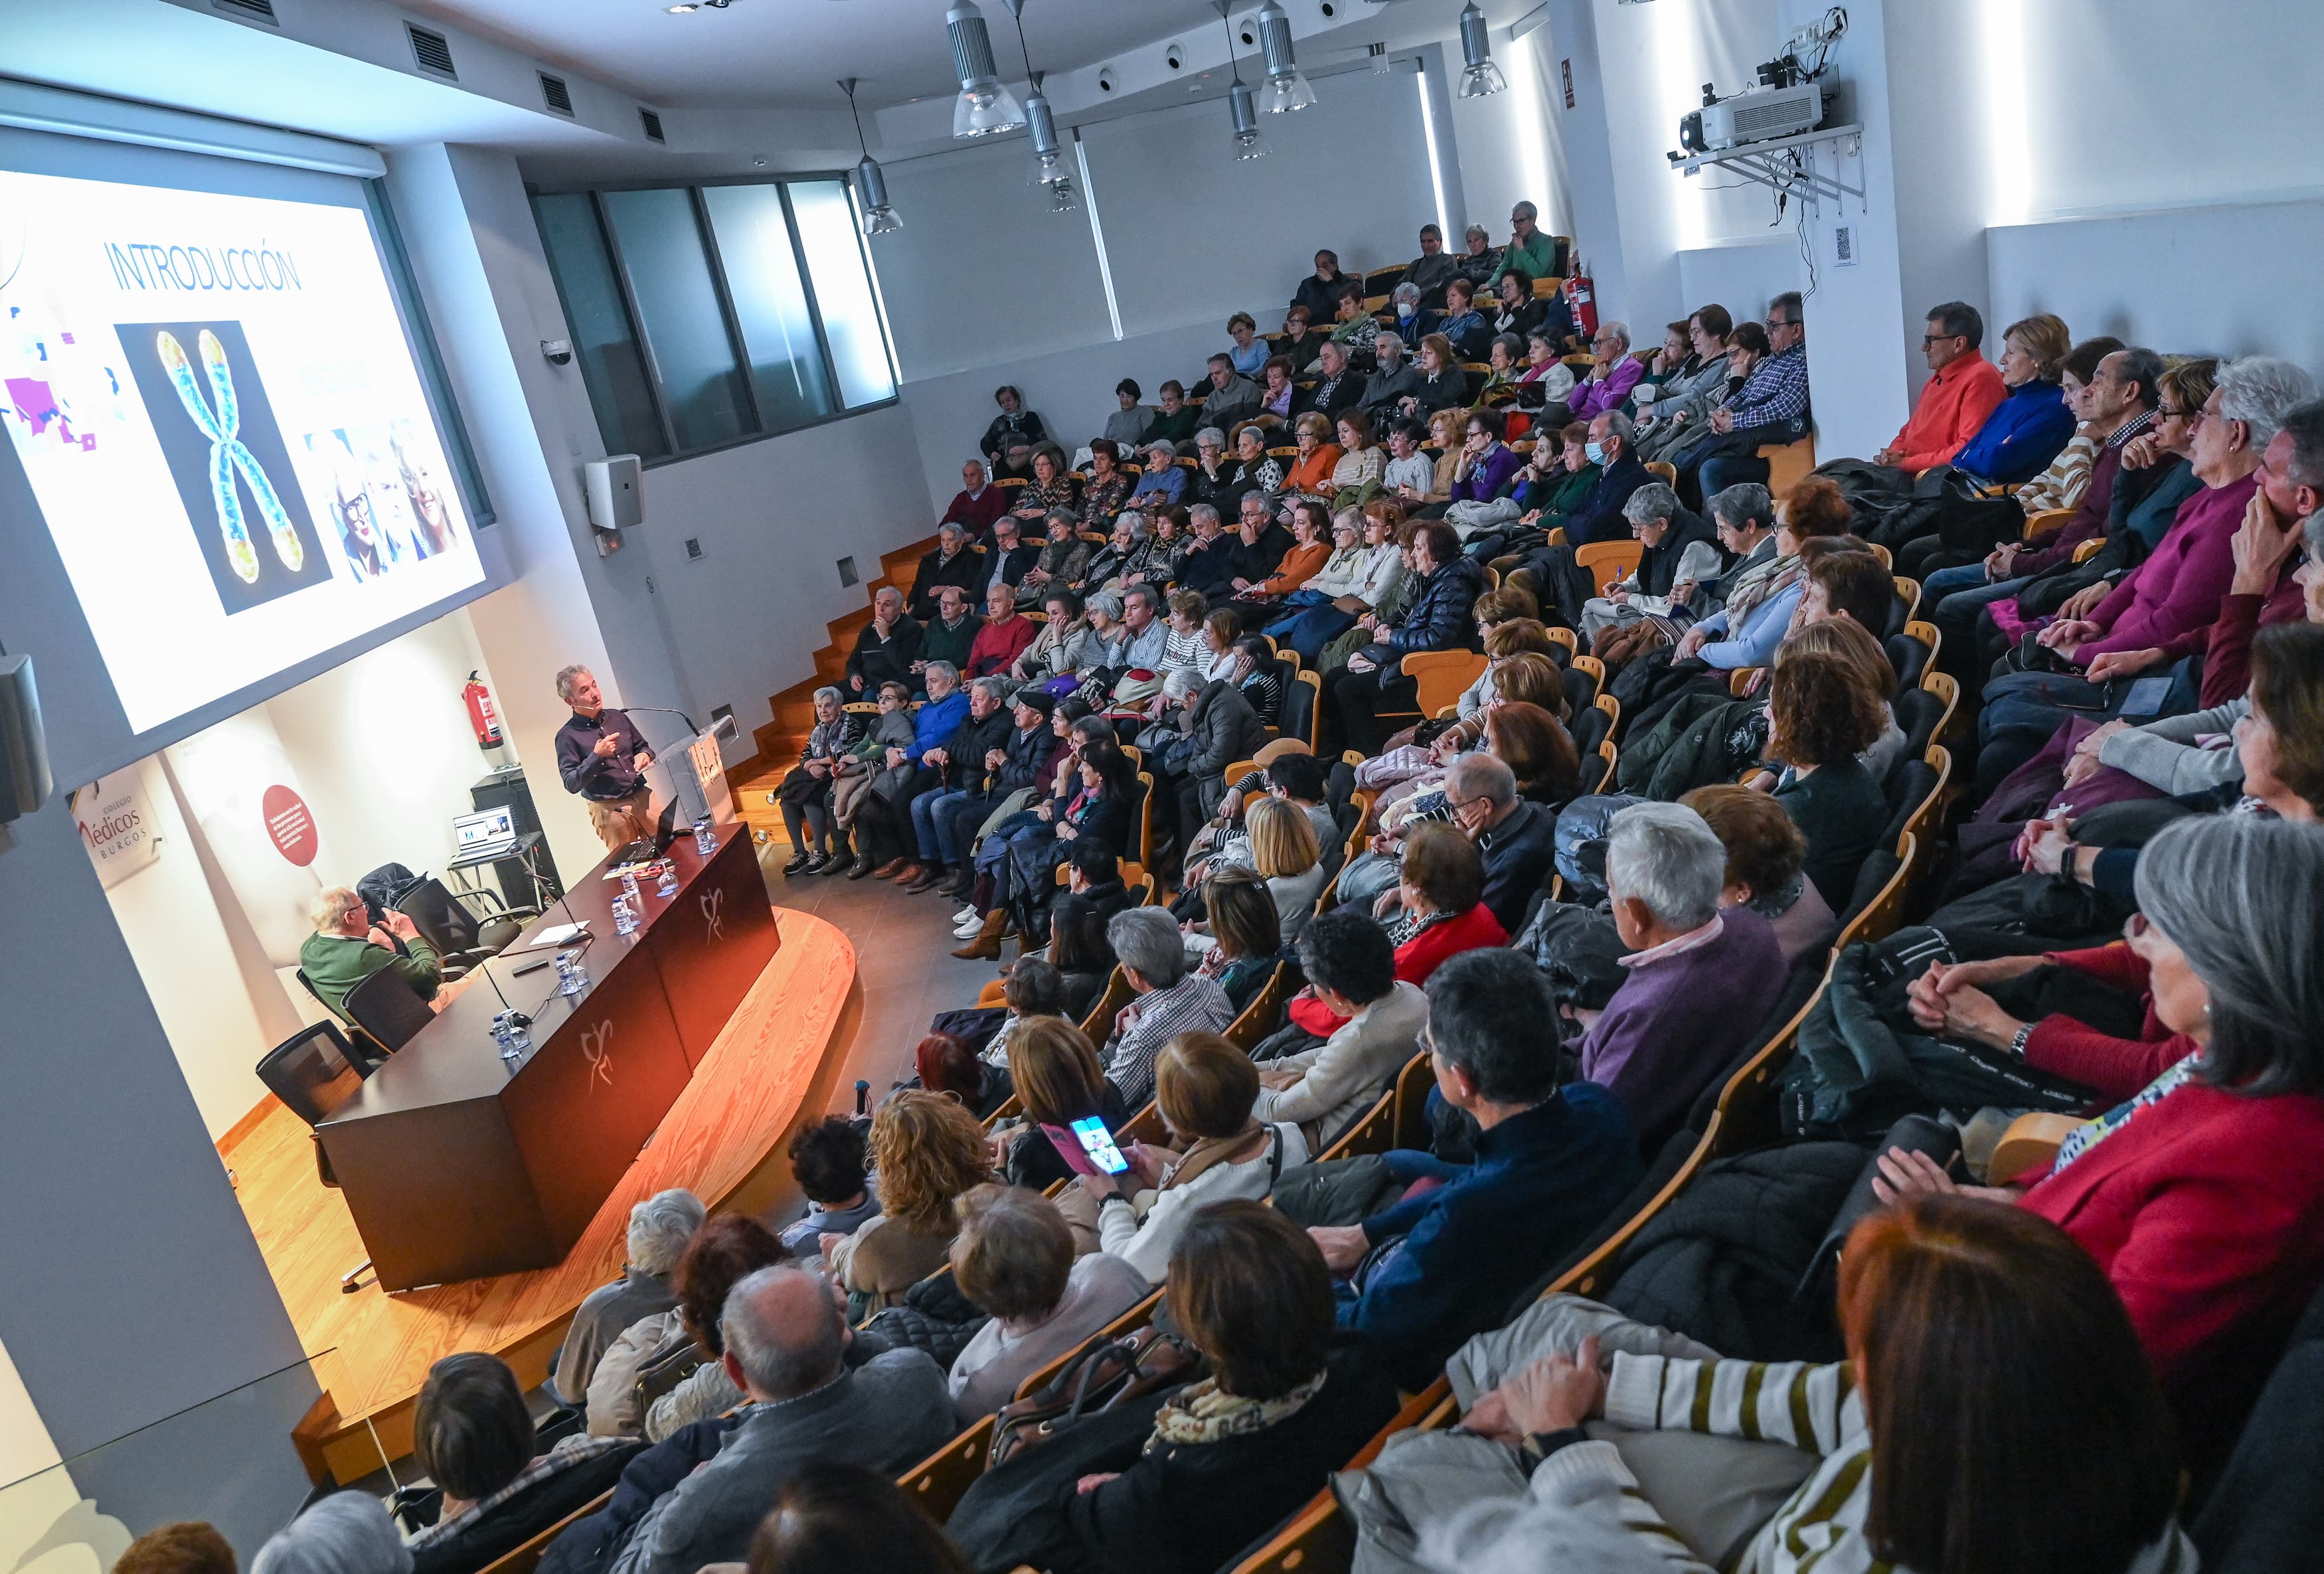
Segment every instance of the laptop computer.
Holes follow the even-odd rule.
[[[654,833],[650,838],[633,840],[618,850],[610,860],[604,878],[617,878],[620,871],[627,866],[658,860],[667,852],[678,835],[677,824],[678,802],[673,799],[659,813]]]
[[[497,807],[486,810],[455,817],[453,824],[455,840],[454,861],[457,863],[496,856],[514,847],[518,836],[510,808]]]

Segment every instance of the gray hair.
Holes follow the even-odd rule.
[[[2324,565],[2324,509],[2307,516],[2303,525],[2304,547],[2310,561],[2315,564]]]
[[[1110,620],[1118,621],[1121,618],[1123,607],[1120,597],[1114,592],[1102,590],[1090,596],[1084,604],[1084,610],[1088,613],[1102,616]]]
[[[2244,422],[2249,430],[2250,447],[2255,451],[2264,449],[2292,408],[2315,397],[2316,383],[2304,369],[2285,359],[2255,355],[2225,363],[2218,368],[2216,385],[2219,395],[2221,418]]]
[[[1392,301],[1410,301],[1416,305],[1422,293],[1417,286],[1408,282],[1397,283],[1390,294]]]
[[[986,674],[973,680],[968,686],[973,690],[983,693],[997,704],[1004,702],[1009,699],[1010,688],[1008,681],[997,674]]]
[[[1349,357],[1345,346],[1335,340],[1326,339],[1318,350],[1319,360],[1323,353],[1329,352],[1336,354],[1343,361]]]
[[[1607,886],[1612,894],[1642,902],[1660,923],[1683,931],[1702,926],[1716,913],[1725,881],[1727,848],[1702,815],[1691,809],[1670,802],[1642,802],[1622,810],[1611,820],[1606,855]]]
[[[875,605],[881,601],[892,598],[900,604],[904,598],[901,590],[893,585],[881,587],[874,592],[872,599]]]
[[[999,593],[1012,608],[1018,597],[1018,588],[996,578],[987,588],[987,597]]]
[[[2279,427],[2290,434],[2292,452],[2285,470],[2294,484],[2324,490],[2324,400],[2313,400],[2283,412]]]
[[[626,1237],[626,1254],[630,1264],[655,1276],[667,1275],[675,1266],[692,1236],[704,1222],[707,1211],[702,1201],[688,1190],[673,1187],[634,1205],[630,1214]]]
[[[1129,598],[1139,598],[1143,600],[1152,611],[1158,615],[1163,611],[1165,604],[1161,591],[1152,585],[1141,582],[1128,588],[1124,592],[1125,601]]]
[[[1633,341],[1630,329],[1626,322],[1617,319],[1610,319],[1601,323],[1599,331],[1600,335],[1609,335],[1618,338],[1625,350],[1629,348]]]
[[[1535,204],[1529,200],[1522,200],[1514,205],[1512,211],[1514,217],[1521,216],[1526,218],[1537,220],[1538,210]]]
[[[2319,936],[2319,892],[2324,892],[2324,834],[2310,824],[2242,815],[2212,815],[2180,819],[2159,833],[2142,849],[2134,877],[2139,912],[2181,951],[2207,990],[2210,1034],[2200,1067],[2205,1079],[2248,1095],[2324,1092],[2324,939]]]
[[[1127,968],[1135,970],[1155,990],[1176,986],[1186,971],[1185,943],[1176,921],[1164,907],[1142,907],[1120,910],[1107,923],[1106,939],[1120,962]]]
[[[1489,243],[1489,232],[1481,224],[1471,224],[1464,230],[1464,240],[1479,237],[1485,238]]]
[[[1515,801],[1518,792],[1512,767],[1496,756],[1479,749],[1460,755],[1447,772],[1444,783],[1447,801],[1464,801],[1484,798],[1499,808]]]
[[[959,669],[954,664],[948,662],[939,660],[927,662],[923,670],[923,680],[931,680],[941,674],[957,687],[960,678]]]
[[[576,663],[565,666],[556,673],[554,681],[556,692],[559,700],[569,703],[574,690],[580,677],[594,675],[586,665]]]
[[[1221,516],[1215,505],[1205,502],[1194,504],[1188,510],[1188,520],[1190,528],[1199,524],[1205,516],[1213,523],[1222,523]]]
[[[1656,519],[1670,520],[1675,518],[1680,510],[1680,502],[1674,489],[1665,483],[1655,481],[1639,486],[1625,503],[1622,511],[1625,519],[1635,524]]]
[[[940,536],[948,532],[955,535],[966,535],[966,529],[959,521],[947,519],[940,523],[937,532]]]
[[[1045,523],[1062,523],[1071,530],[1077,530],[1081,523],[1081,515],[1072,508],[1062,505],[1051,508],[1045,516]]]
[[[1174,701],[1183,699],[1187,694],[1196,691],[1203,686],[1204,679],[1195,669],[1182,667],[1170,669],[1164,679],[1163,694],[1166,699]]]
[[[1224,449],[1227,445],[1224,432],[1217,426],[1205,426],[1196,431],[1194,440],[1198,447],[1205,445]],[[1168,444],[1156,445],[1167,449]]]
[[[844,702],[841,691],[835,687],[826,685],[816,689],[812,697],[814,703],[820,704],[827,701],[834,704],[841,704]]]
[[[1608,435],[1618,439],[1628,449],[1635,445],[1636,425],[1633,420],[1618,409],[1601,412],[1592,421],[1600,420],[1606,421]]]
[[[340,884],[327,887],[318,892],[309,904],[309,917],[313,927],[318,933],[334,933],[341,927],[346,914],[352,907],[364,904],[364,900],[352,886]]]
[[[1399,356],[1406,347],[1402,338],[1393,332],[1382,331],[1377,334],[1374,343],[1376,356],[1379,350],[1392,347]]]
[[[1116,524],[1128,528],[1134,541],[1145,541],[1148,534],[1148,523],[1143,514],[1136,512],[1125,512],[1116,517]]]
[[[1707,505],[1715,521],[1738,529],[1748,523],[1756,521],[1764,529],[1774,524],[1774,505],[1769,489],[1762,484],[1745,482],[1726,487],[1708,499]]]
[[[410,1574],[414,1560],[377,1497],[362,1491],[343,1491],[323,1496],[263,1544],[250,1564],[250,1574]]]
[[[770,1266],[751,1273],[733,1285],[724,1303],[718,1326],[726,1351],[733,1356],[752,1391],[778,1399],[801,1396],[828,1383],[840,1370],[845,1340],[844,1321],[823,1279],[795,1267]],[[767,1292],[787,1287],[793,1281],[806,1281],[813,1289],[803,1296],[808,1327],[785,1326],[791,1320],[769,1314],[776,1310],[759,1303]]]

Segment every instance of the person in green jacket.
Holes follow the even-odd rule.
[[[1500,264],[1487,283],[1488,292],[1496,288],[1502,274],[1514,271],[1521,272],[1528,281],[1562,276],[1563,259],[1558,256],[1556,238],[1538,230],[1536,207],[1527,200],[1516,204],[1511,216],[1513,237],[1502,252]]]
[[[351,886],[338,885],[319,892],[309,910],[316,931],[300,947],[300,968],[313,988],[329,1008],[345,1018],[344,998],[355,986],[383,968],[392,968],[423,1000],[433,1000],[440,983],[441,957],[419,933],[410,918],[390,910],[380,928],[370,925],[366,903]],[[404,941],[411,955],[400,955],[392,943],[397,938]]]

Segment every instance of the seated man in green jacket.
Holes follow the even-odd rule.
[[[351,886],[340,885],[320,891],[309,910],[317,931],[301,945],[300,968],[326,1005],[344,1017],[344,996],[357,984],[382,968],[392,968],[423,1000],[432,1000],[439,988],[440,958],[403,912],[387,912],[383,929],[370,925],[366,903]],[[400,956],[391,937],[404,940],[411,954]]]

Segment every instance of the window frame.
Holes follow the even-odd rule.
[[[789,188],[795,182],[838,182],[848,190],[851,212],[854,207],[851,171],[799,171],[771,176],[729,176],[673,182],[668,179],[586,184],[526,184],[526,193],[539,230],[538,198],[585,195],[619,287],[622,307],[646,374],[646,389],[668,454],[641,458],[641,467],[650,468],[722,452],[890,408],[901,403],[901,381],[892,376],[896,356],[883,312],[878,316],[878,326],[892,374],[889,396],[769,431],[742,327],[726,276],[722,249],[703,192],[710,187],[769,186],[775,190],[787,228],[805,305],[833,402],[840,401],[842,384],[801,238]],[[607,192],[677,189],[687,195],[755,430],[713,444],[691,448],[680,446],[666,397],[659,359],[643,327],[633,280],[603,199]],[[880,299],[875,263],[858,229],[858,249],[874,302]],[[573,314],[553,260],[549,270],[570,338]]]

